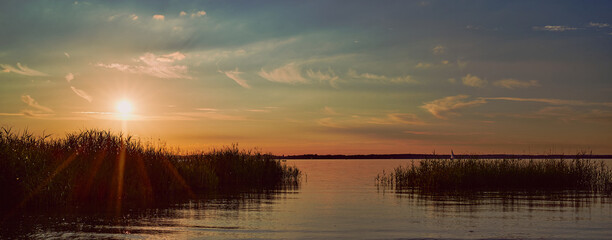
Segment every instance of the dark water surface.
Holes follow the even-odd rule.
[[[288,160],[287,164],[296,166],[305,173],[301,187],[296,190],[277,191],[264,194],[244,194],[196,200],[166,208],[128,211],[119,215],[108,213],[89,214],[65,212],[26,214],[8,223],[4,223],[0,238],[79,239],[99,238],[114,239],[315,239],[612,239],[612,203],[609,198],[586,198],[576,193],[561,193],[554,195],[502,195],[490,193],[467,197],[421,196],[377,187],[374,179],[382,170],[390,171],[396,166],[409,164],[412,160]]]

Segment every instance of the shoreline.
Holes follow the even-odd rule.
[[[451,154],[378,154],[356,155],[352,155],[330,154],[326,155],[310,154],[302,154],[304,155],[273,156],[277,159],[297,160],[314,159],[451,159]],[[577,158],[586,159],[612,159],[612,155],[608,154],[600,155],[574,154],[576,155],[552,154],[531,155],[527,154],[478,154],[474,155],[462,154],[457,154],[453,156],[456,159],[573,159]]]

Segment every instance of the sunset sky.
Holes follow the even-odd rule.
[[[120,131],[124,122],[128,132],[145,140],[164,141],[169,146],[191,151],[208,149],[236,143],[242,148],[256,148],[277,154],[448,153],[452,148],[455,153],[556,153],[574,154],[581,150],[612,154],[612,1],[161,1],[0,1],[0,125],[18,130],[28,129],[37,134],[52,133],[55,138],[82,129],[96,128]],[[132,113],[118,114],[118,103],[127,100]]]

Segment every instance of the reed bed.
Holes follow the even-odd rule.
[[[458,192],[491,191],[562,191],[567,190],[584,191],[609,195],[612,194],[612,170],[601,161],[594,161],[586,158],[586,154],[580,154],[571,159],[505,159],[501,160],[479,159],[433,159],[423,160],[417,164],[413,163],[408,166],[399,166],[390,173],[379,174],[376,180],[379,185],[390,186],[400,191],[411,190],[416,190],[423,193]]]
[[[0,191],[4,196],[0,198],[0,208],[8,208],[32,206],[37,207],[65,205],[88,206],[115,208],[125,205],[144,206],[193,197],[203,194],[228,191],[243,190],[277,189],[287,186],[294,186],[299,183],[301,171],[294,167],[289,167],[281,163],[270,154],[241,150],[235,145],[205,153],[183,156],[171,153],[165,147],[149,143],[145,143],[124,134],[100,130],[86,130],[70,134],[60,139],[52,139],[47,136],[36,136],[26,131],[17,134],[12,132],[10,128],[0,128]]]

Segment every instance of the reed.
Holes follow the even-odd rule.
[[[65,205],[90,206],[116,208],[121,205],[131,205],[144,206],[193,197],[197,195],[239,189],[243,190],[274,189],[299,183],[301,172],[296,168],[287,166],[274,159],[271,154],[262,154],[258,152],[241,150],[235,145],[205,153],[183,156],[172,153],[162,146],[146,143],[127,135],[100,130],[86,130],[70,134],[60,139],[52,139],[47,136],[36,136],[26,131],[16,134],[9,128],[0,128],[0,192],[4,195],[0,200],[0,208],[7,208],[32,206],[39,207]]]
[[[417,190],[426,193],[456,191],[462,192],[469,191],[506,191],[510,190],[543,191],[572,190],[608,194],[612,194],[612,171],[601,161],[594,161],[587,159],[585,154],[579,154],[571,159],[513,159],[493,160],[472,158],[451,160],[447,159],[432,159],[422,160],[417,164],[413,163],[408,166],[399,166],[390,173],[379,174],[376,180],[380,185],[391,186],[398,190]]]

